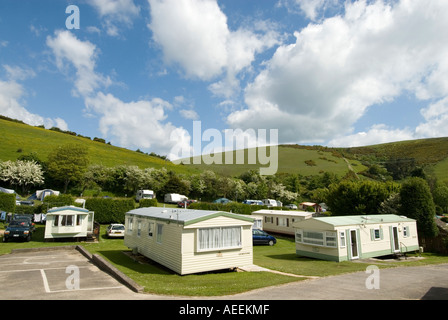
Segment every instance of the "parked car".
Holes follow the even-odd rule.
[[[293,204],[289,204],[284,207],[286,208],[296,210],[298,209],[297,205]]]
[[[178,202],[178,207],[181,208],[185,208],[185,206],[187,207],[192,203],[198,202],[196,201],[198,200],[194,200],[188,199],[189,200],[184,200],[180,202]]]
[[[18,239],[28,241],[32,240],[31,239],[32,231],[32,227],[30,223],[28,221],[24,220],[12,220],[4,232],[3,241],[4,242],[6,242],[12,239]]]
[[[125,233],[125,226],[122,224],[118,224],[114,223],[112,224],[111,224],[107,227],[106,234],[108,238],[119,237],[124,237]]]
[[[31,228],[31,232],[34,232],[35,230],[35,224],[33,221],[33,216],[29,214],[14,214],[13,219],[13,221],[26,221],[30,224]]]
[[[275,242],[277,241],[276,238],[270,235],[264,231],[262,230],[257,229],[253,229],[252,231],[253,235],[253,243],[254,245],[263,244],[267,244],[271,246],[272,246],[277,243]]]

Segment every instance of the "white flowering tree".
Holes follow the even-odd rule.
[[[0,162],[0,180],[8,183],[12,186],[17,187],[21,187],[23,193],[27,192],[31,186],[41,185],[44,181],[43,173],[41,165],[34,161],[15,160],[17,161],[12,161]]]

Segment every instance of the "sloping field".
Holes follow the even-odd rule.
[[[106,166],[127,165],[136,165],[142,168],[150,167],[159,168],[165,167],[169,170],[171,170],[181,173],[188,173],[195,172],[195,168],[188,168],[184,166],[175,165],[162,159],[141,153],[80,137],[15,122],[0,119],[0,161],[14,160],[21,155],[26,155],[34,153],[42,160],[46,161],[51,150],[61,145],[72,143],[84,145],[88,148],[89,156],[91,164],[102,164]]]
[[[214,164],[206,164],[203,158],[201,164],[193,164],[199,162],[198,158],[192,159],[187,166],[197,168],[201,170],[211,170],[220,174],[231,176],[237,176],[249,170],[257,170],[261,167],[265,168],[269,167],[273,168],[275,166],[274,161],[278,161],[278,173],[297,173],[305,176],[314,175],[325,172],[332,172],[340,176],[345,175],[350,169],[345,159],[330,152],[316,149],[297,146],[292,146],[282,145],[278,147],[278,159],[271,154],[269,149],[261,148],[244,150],[244,164],[237,164],[236,152],[217,153],[213,155],[214,159],[219,159],[222,164],[216,164],[216,160]],[[356,173],[366,169],[358,160],[349,160],[350,166]],[[251,162],[248,153],[255,154],[256,160]],[[233,164],[226,163],[226,159],[233,157]],[[265,165],[261,163],[268,161]]]

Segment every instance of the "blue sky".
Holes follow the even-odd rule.
[[[240,129],[249,136],[258,129],[278,129],[278,143],[316,144],[330,146],[355,146],[411,139],[448,136],[448,2],[444,0],[386,0],[382,1],[294,0],[78,0],[1,0],[0,5],[0,114],[34,125],[54,126],[90,137],[102,137],[114,145],[167,155],[172,159],[181,156],[175,150],[190,150],[193,138],[193,121],[200,121],[202,130]],[[67,29],[66,22],[73,12],[65,13],[70,4],[79,8],[79,29]]]

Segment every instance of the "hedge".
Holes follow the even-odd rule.
[[[216,203],[198,202],[190,204],[189,209],[207,210],[218,211],[232,212],[233,213],[251,215],[252,212],[263,209],[267,209],[267,206],[253,205],[244,204],[236,202],[230,202],[226,204]]]
[[[12,213],[15,211],[16,203],[16,194],[0,193],[0,210]]]
[[[101,224],[116,223],[125,223],[125,213],[135,208],[135,203],[133,199],[112,199],[94,198],[86,199],[85,208],[94,212],[94,220]]]
[[[158,202],[157,199],[143,199],[139,201],[139,208],[146,207],[156,207],[158,206]]]

